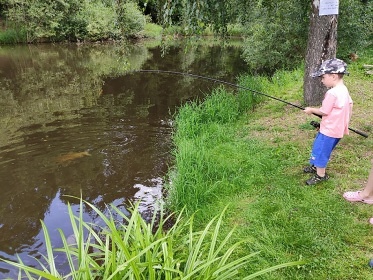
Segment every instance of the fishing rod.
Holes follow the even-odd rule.
[[[208,80],[222,84],[228,85],[233,87],[242,89],[247,90],[256,94],[257,94],[268,97],[268,98],[276,100],[294,107],[299,109],[304,110],[305,108],[273,96],[254,90],[240,85],[217,79],[205,76],[198,75],[184,72],[173,71],[163,70],[139,69],[141,70],[135,70],[134,72],[150,73],[171,74],[175,75],[188,76],[201,79]],[[348,129],[366,138],[368,137],[368,134],[355,129],[349,127]],[[317,114],[312,114],[320,118],[322,118],[323,117]],[[311,125],[315,126],[314,123]]]

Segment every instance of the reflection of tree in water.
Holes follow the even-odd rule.
[[[78,120],[82,118],[81,109],[96,106],[102,93],[103,77],[110,75],[118,75],[129,68],[129,62],[139,66],[148,57],[146,48],[117,45],[91,45],[79,47],[68,45],[40,45],[35,46],[4,48],[0,49],[0,60],[3,62],[0,67],[0,84],[2,91],[0,125],[0,144],[3,148],[0,156],[2,168],[0,172],[1,181],[0,212],[0,250],[10,255],[16,253],[21,243],[25,247],[32,244],[41,227],[40,221],[48,211],[51,201],[55,196],[59,186],[74,185],[67,190],[68,194],[80,197],[80,190],[87,190],[86,197],[87,201],[98,198],[101,187],[91,183],[100,171],[93,161],[82,161],[66,167],[59,167],[53,159],[60,154],[55,151],[63,149],[67,152],[75,148],[79,150],[89,147],[82,138],[77,137],[78,133],[74,134],[82,125]],[[64,181],[64,177],[71,179],[71,175],[65,177],[65,172],[72,174],[76,179],[74,183]],[[61,133],[61,128],[65,131],[72,131],[73,135],[68,136]],[[90,193],[90,186],[96,188],[96,192]],[[39,150],[34,150],[37,145]],[[134,56],[130,56],[133,50]]]
[[[58,120],[73,119],[77,117],[73,113],[83,108],[97,105],[97,99],[102,93],[103,78],[110,75],[115,76],[128,71],[129,67],[137,67],[148,57],[146,48],[139,47],[135,48],[121,45],[91,45],[79,47],[69,45],[43,46],[16,47],[8,50],[4,48],[0,53],[0,57],[6,57],[8,69],[4,70],[0,69],[0,84],[3,93],[1,103],[4,109],[0,118],[0,129],[6,129],[15,132],[18,128],[34,124],[45,124]],[[7,143],[11,140],[3,135],[0,139],[0,145]],[[134,57],[130,52],[134,51]]]

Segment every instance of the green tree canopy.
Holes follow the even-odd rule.
[[[175,0],[164,3],[164,14],[165,24],[179,24],[189,33],[196,34],[208,26],[212,26],[215,31],[222,35],[226,34],[228,24],[241,24],[245,33],[245,46],[243,56],[251,69],[257,71],[263,70],[267,72],[272,72],[280,68],[290,68],[304,57],[308,38],[309,18],[311,7],[311,0],[286,0],[282,1],[260,0],[231,0],[227,1],[211,0],[200,0],[196,1],[182,0]],[[351,0],[341,1],[339,14],[338,31],[338,57],[347,58],[349,53],[366,46],[372,41],[373,26],[372,22],[373,8],[373,1]],[[179,20],[175,22],[175,15],[179,15]]]

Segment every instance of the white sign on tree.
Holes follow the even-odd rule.
[[[339,10],[339,0],[320,0],[319,12],[319,16],[328,15],[337,15]]]

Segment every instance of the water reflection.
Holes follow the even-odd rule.
[[[79,210],[78,200],[70,196],[80,197],[92,203],[102,211],[106,212],[106,205],[111,203],[126,211],[129,201],[140,201],[141,210],[145,216],[149,215],[162,195],[163,178],[171,161],[170,154],[171,116],[176,107],[187,100],[200,96],[216,85],[188,77],[135,73],[130,73],[131,69],[157,69],[181,71],[204,75],[231,81],[245,66],[240,58],[240,49],[235,47],[222,48],[207,45],[190,48],[185,52],[184,46],[171,46],[165,56],[160,46],[150,48],[143,45],[49,45],[4,47],[0,48],[0,86],[1,90],[0,107],[0,257],[15,260],[17,252],[27,264],[37,264],[30,256],[39,258],[45,251],[40,219],[46,223],[55,247],[62,245],[56,228],[61,228],[67,237],[71,232],[66,204],[70,203],[77,214]],[[16,270],[0,262],[0,278],[16,278]],[[85,220],[100,223],[98,216],[83,208]],[[66,265],[66,260],[61,255],[57,261],[61,269]]]

